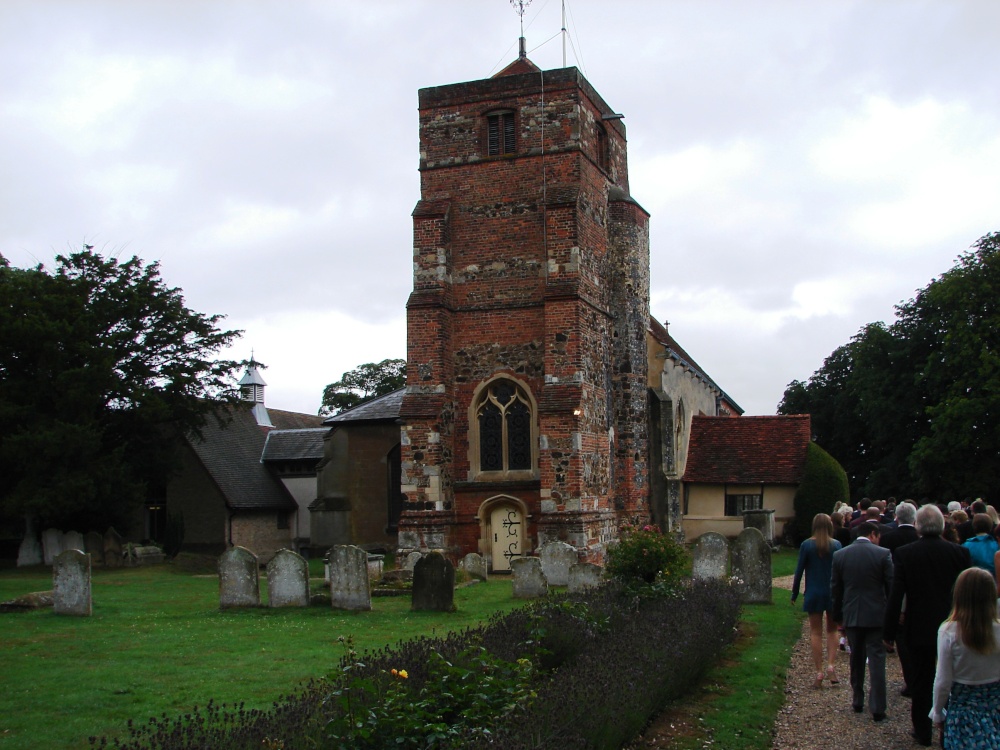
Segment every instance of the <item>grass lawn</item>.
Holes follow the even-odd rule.
[[[0,750],[47,747],[87,748],[87,736],[119,732],[130,718],[139,722],[164,713],[172,717],[213,699],[217,702],[245,702],[248,708],[265,708],[304,680],[326,675],[343,654],[337,636],[353,634],[358,650],[374,649],[416,636],[465,628],[487,619],[493,612],[514,609],[510,579],[500,578],[456,591],[457,613],[412,613],[408,597],[374,598],[372,613],[343,613],[324,607],[282,610],[218,611],[218,580],[213,574],[194,574],[182,564],[111,571],[95,568],[92,585],[94,613],[91,618],[57,617],[50,610],[0,615],[0,652],[4,689],[0,694]],[[770,730],[784,699],[784,680],[790,652],[801,631],[801,608],[787,606],[787,592],[775,589],[774,604],[744,607],[740,640],[730,647],[691,698],[670,708],[682,730],[670,746],[681,750],[706,746],[764,750],[770,746]],[[32,569],[0,569],[0,601],[52,587],[51,570],[40,567]],[[792,575],[798,552],[786,549],[771,558],[774,576]],[[322,576],[321,562],[311,561],[311,575]],[[261,576],[262,597],[266,602],[266,579]]]
[[[278,610],[262,609],[221,612],[218,608],[218,581],[214,575],[193,575],[169,565],[119,570],[94,569],[92,582],[93,616],[88,618],[55,616],[51,609],[0,615],[0,656],[4,688],[0,693],[0,748],[87,748],[87,736],[119,732],[129,718],[139,722],[160,714],[176,715],[210,700],[229,703],[245,701],[248,708],[264,708],[308,678],[326,675],[343,655],[337,636],[353,634],[357,650],[374,649],[419,635],[462,629],[486,619],[494,612],[514,608],[510,580],[501,578],[456,591],[457,613],[411,613],[409,597],[374,598],[372,612],[341,613],[326,607]],[[0,601],[52,587],[51,570],[41,567],[27,570],[0,569]],[[266,600],[266,579],[261,576],[262,599]]]

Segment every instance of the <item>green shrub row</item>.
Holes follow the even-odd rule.
[[[439,638],[420,638],[360,656],[345,642],[346,653],[335,671],[326,679],[306,684],[299,693],[276,702],[270,711],[246,711],[241,707],[209,705],[178,717],[163,716],[140,726],[130,726],[125,739],[91,738],[92,746],[137,750],[288,748],[487,748],[502,750],[551,747],[616,748],[637,734],[668,701],[687,693],[735,635],[739,611],[738,596],[726,582],[663,581],[648,586],[616,581],[586,593],[556,595],[491,619],[486,625]]]

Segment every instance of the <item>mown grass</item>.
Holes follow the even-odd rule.
[[[49,747],[86,748],[88,736],[119,732],[129,719],[143,721],[160,714],[176,715],[209,701],[246,704],[248,708],[264,708],[305,680],[327,674],[343,656],[337,637],[352,634],[358,650],[375,649],[420,635],[463,629],[487,619],[493,612],[514,608],[509,579],[497,579],[456,591],[457,613],[411,612],[409,597],[374,598],[372,612],[337,612],[325,607],[279,610],[261,609],[221,612],[218,607],[218,578],[176,572],[170,565],[110,571],[95,568],[92,585],[94,612],[90,618],[61,617],[48,610],[0,615],[0,655],[4,688],[0,693],[0,749]],[[50,570],[39,568],[28,570],[0,570],[0,601],[52,587]],[[262,599],[266,602],[266,581],[261,579]]]
[[[90,735],[119,732],[128,720],[144,721],[153,716],[179,714],[211,700],[263,708],[308,678],[326,675],[343,654],[336,637],[351,634],[362,652],[420,635],[463,629],[516,606],[507,578],[456,591],[456,614],[414,613],[409,610],[409,597],[375,598],[371,613],[341,613],[322,607],[293,610],[218,611],[218,580],[212,575],[193,576],[193,566],[178,565],[111,571],[95,569],[93,583],[94,616],[90,618],[56,617],[50,610],[0,615],[0,653],[4,690],[0,691],[0,750],[47,747],[84,748]],[[739,641],[728,649],[691,699],[670,709],[691,715],[693,729],[673,739],[670,746],[682,750],[709,746],[755,750],[769,748],[774,720],[784,700],[785,673],[791,650],[801,631],[801,609],[787,606],[787,592],[775,589],[774,604],[744,607]],[[41,568],[0,570],[0,601],[51,587],[51,570]],[[784,550],[771,558],[775,577],[793,574],[797,551]],[[322,575],[322,562],[312,561],[311,575]],[[262,597],[266,602],[266,582],[262,579]]]

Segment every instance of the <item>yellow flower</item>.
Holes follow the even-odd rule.
[[[403,679],[407,679],[408,678],[408,674],[406,670],[404,669],[405,670],[400,670],[397,675]]]

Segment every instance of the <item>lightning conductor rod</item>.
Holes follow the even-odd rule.
[[[524,33],[523,17],[527,7],[531,4],[532,0],[509,0],[511,5],[520,18],[519,58],[526,58],[526,43]]]
[[[562,0],[561,6],[562,14],[562,26],[561,30],[562,38],[562,66],[564,69],[567,65],[566,50],[566,37],[567,33],[566,24],[566,17],[565,0]]]

